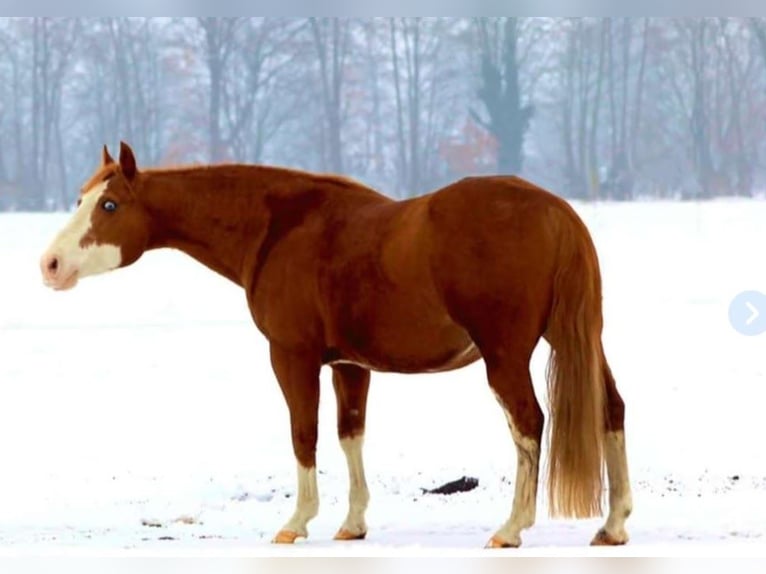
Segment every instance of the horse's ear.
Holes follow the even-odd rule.
[[[114,163],[114,161],[110,154],[106,145],[104,145],[102,151],[102,166],[106,166]]]
[[[120,151],[119,162],[123,174],[129,181],[133,180],[136,174],[137,170],[135,158],[132,150],[129,145],[122,141],[120,143]]]

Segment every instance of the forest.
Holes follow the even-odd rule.
[[[397,199],[420,195],[467,175],[491,173],[518,174],[568,198],[586,201],[663,199],[700,200],[724,196],[756,197],[765,189],[764,136],[766,129],[766,18],[601,18],[431,17],[327,18],[16,17],[0,19],[0,210],[48,211],[70,209],[81,185],[98,164],[101,146],[129,142],[141,167],[220,162],[261,163],[349,175]]]

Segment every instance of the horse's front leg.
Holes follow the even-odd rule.
[[[299,352],[284,349],[271,344],[271,363],[289,409],[294,453],[297,460],[298,490],[294,514],[276,535],[272,542],[279,543],[293,543],[298,537],[308,537],[307,523],[318,514],[319,501],[316,476],[316,450],[318,431],[319,375],[321,364],[315,357]]]
[[[367,531],[365,515],[369,499],[369,493],[365,476],[362,454],[362,449],[365,427],[366,407],[370,378],[370,371],[351,364],[333,365],[333,383],[337,401],[337,422],[338,436],[347,461],[349,478],[349,508],[347,517],[335,537],[336,540],[356,540],[365,538]]]

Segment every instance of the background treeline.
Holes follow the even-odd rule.
[[[4,18],[0,19],[0,209],[68,209],[84,178],[96,167],[102,143],[131,142],[141,165],[229,161],[269,163],[352,175],[394,197],[418,195],[464,175],[490,172],[518,173],[570,198],[627,200],[650,197],[705,198],[731,195],[750,196],[764,188],[764,136],[766,132],[766,20],[742,18],[384,18],[362,19],[310,18]]]

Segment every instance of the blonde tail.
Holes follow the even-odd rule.
[[[555,277],[552,309],[546,334],[552,349],[547,371],[548,396],[551,422],[548,427],[549,454],[548,469],[548,491],[551,516],[583,518],[602,515],[604,453],[605,395],[600,339],[602,326],[600,273],[595,249],[584,225],[578,219],[571,237],[567,237],[563,245],[559,269]]]

